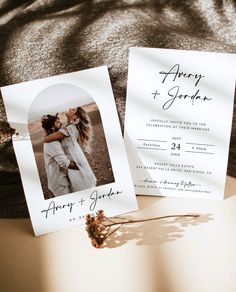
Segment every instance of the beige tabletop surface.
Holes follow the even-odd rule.
[[[167,219],[124,226],[111,237],[106,247],[98,249],[92,247],[83,226],[77,227],[34,238],[30,219],[0,219],[0,292],[35,292],[39,291],[48,292],[205,292],[236,292],[236,179],[228,176],[226,182],[225,199],[221,201],[186,199],[179,199],[144,196],[137,196],[140,210],[131,215],[137,219],[164,215],[198,213],[200,217],[196,219]]]

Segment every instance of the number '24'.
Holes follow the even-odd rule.
[[[171,150],[176,150],[176,149],[180,150],[181,146],[180,144],[172,143],[171,146]]]

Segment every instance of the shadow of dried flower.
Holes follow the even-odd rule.
[[[92,215],[88,214],[86,217],[86,230],[93,246],[96,248],[99,248],[103,246],[106,239],[119,229],[119,228],[125,224],[127,224],[145,222],[164,219],[171,218],[198,218],[201,216],[198,214],[187,214],[173,215],[169,215],[158,217],[148,218],[144,219],[134,220],[123,217],[115,216],[117,217],[109,217],[111,218],[106,217],[103,210],[96,211],[96,215]]]

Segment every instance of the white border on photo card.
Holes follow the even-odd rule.
[[[137,204],[122,136],[108,71],[106,66],[45,78],[3,87],[1,89],[6,111],[8,121],[18,134],[13,137],[13,144],[17,159],[29,211],[35,235],[40,235],[84,223],[86,214],[95,212],[100,209],[104,210],[106,216],[112,216],[133,211],[137,209]],[[31,141],[28,127],[29,119],[29,114],[32,104],[42,91],[52,86],[60,85],[65,84],[78,87],[94,100],[99,110],[110,160],[114,177],[114,181],[110,183],[61,196],[45,199],[43,192],[33,147]],[[50,102],[48,99],[48,107],[45,108],[43,113],[50,113]],[[54,109],[60,109],[59,101]],[[70,106],[73,102],[67,102]]]

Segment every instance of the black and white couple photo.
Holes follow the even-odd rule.
[[[37,98],[31,109],[30,118],[28,127],[43,193],[45,199],[56,197],[84,190],[114,182],[114,177],[100,113],[99,108],[92,98],[84,96],[84,93],[75,98],[71,98],[71,94],[65,93],[71,89],[65,85],[61,86],[57,85],[54,89],[56,88],[56,93],[47,91],[43,94],[44,98],[40,95],[37,103]],[[53,96],[49,101],[47,93],[52,93]],[[74,96],[77,91],[72,91]],[[48,108],[43,103],[49,105]]]

